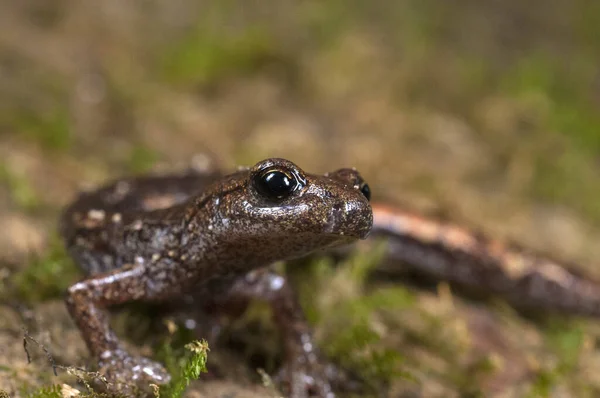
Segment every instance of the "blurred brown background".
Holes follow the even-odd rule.
[[[48,259],[58,212],[80,186],[95,185],[111,177],[162,167],[179,168],[199,153],[206,153],[227,169],[273,156],[290,158],[306,170],[322,172],[345,166],[356,166],[369,181],[375,198],[390,200],[415,210],[485,230],[490,234],[574,262],[591,274],[598,275],[600,224],[600,163],[600,3],[593,0],[511,0],[291,1],[118,1],[28,1],[0,2],[0,256],[6,264],[0,270],[0,289],[10,290],[11,276],[29,266],[31,252]],[[412,391],[419,396],[462,396],[475,389],[485,396],[598,396],[600,353],[595,351],[598,325],[589,321],[561,320],[559,329],[516,317],[508,319],[503,311],[460,302],[440,322],[453,330],[453,322],[463,322],[471,333],[487,334],[487,339],[446,355],[428,345],[410,351],[416,342],[404,339],[401,348],[420,383],[399,381],[397,391]],[[10,390],[53,383],[42,361],[28,368],[19,345],[20,318],[12,307],[1,305],[0,322],[0,388]],[[47,339],[54,351],[66,350],[63,359],[75,366],[86,353],[58,298],[44,299],[32,305],[34,314],[56,311],[53,321],[42,319],[40,330],[56,331],[81,345],[72,354],[57,337]],[[503,364],[475,383],[465,381],[482,350]],[[439,305],[436,294],[416,291],[418,311]],[[415,331],[430,336],[430,329]]]

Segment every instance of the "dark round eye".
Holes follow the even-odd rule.
[[[370,188],[368,184],[364,183],[360,188],[361,193],[365,196],[368,201],[370,201],[371,196],[371,192]]]
[[[267,170],[256,176],[254,183],[257,190],[261,195],[273,200],[280,200],[285,198],[295,191],[298,185],[298,182],[293,175],[284,172],[279,170]]]

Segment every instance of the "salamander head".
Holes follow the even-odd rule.
[[[260,162],[248,170],[227,176],[219,185],[213,187],[213,203],[211,211],[215,215],[211,229],[219,234],[219,240],[233,246],[238,243],[255,245],[257,250],[269,247],[280,254],[274,257],[281,257],[287,251],[290,257],[306,254],[314,250],[343,244],[367,237],[372,228],[373,216],[369,202],[370,189],[355,169],[342,169],[323,175],[308,174],[293,163],[285,159],[271,158]]]

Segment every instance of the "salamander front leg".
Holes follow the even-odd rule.
[[[239,308],[244,308],[251,299],[258,299],[266,301],[270,305],[276,325],[282,333],[284,339],[286,362],[282,369],[283,388],[289,398],[301,398],[311,396],[326,398],[334,397],[328,378],[312,338],[311,332],[301,307],[293,290],[284,277],[266,269],[262,269],[250,272],[243,277],[238,278],[228,289],[217,295],[212,295],[209,304],[211,308],[220,312],[239,313]]]
[[[170,376],[162,366],[144,357],[134,356],[126,351],[109,325],[108,307],[135,300],[151,300],[165,296],[168,292],[164,284],[156,283],[151,283],[152,277],[143,265],[135,265],[125,267],[108,273],[97,275],[77,283],[69,288],[66,302],[69,312],[76,323],[92,355],[98,359],[100,370],[111,384],[110,389],[131,395],[135,389],[148,389],[150,383],[163,384],[170,380]]]

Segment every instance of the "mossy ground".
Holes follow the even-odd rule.
[[[581,269],[598,276],[597,259],[600,254],[599,115],[600,8],[591,0],[566,0],[485,2],[432,0],[314,1],[272,3],[167,1],[136,2],[63,0],[58,2],[12,2],[0,6],[0,283],[0,388],[14,396],[62,396],[63,383],[81,388],[76,376],[60,370],[55,378],[43,352],[31,345],[32,364],[28,364],[22,346],[24,327],[50,351],[61,366],[88,366],[87,352],[60,299],[62,291],[80,275],[56,239],[56,219],[60,209],[81,186],[95,185],[110,177],[161,167],[177,168],[202,151],[226,167],[251,163],[268,156],[288,157],[310,171],[326,171],[342,166],[356,166],[369,181],[376,197],[484,230],[490,234],[580,264]],[[443,281],[428,289],[367,279],[368,270],[376,266],[378,246],[363,247],[339,265],[327,256],[288,265],[321,346],[333,362],[366,380],[362,394],[400,396],[594,397],[600,393],[599,322],[540,314],[522,316],[499,300],[485,302],[459,297]],[[228,326],[228,344],[211,350],[207,366],[219,376],[193,383],[186,389],[188,396],[221,396],[238,391],[242,396],[277,396],[272,387],[262,385],[258,367],[273,372],[280,359],[276,335],[264,307],[257,303],[244,318]],[[133,349],[176,365],[193,336],[173,334],[145,308],[127,308],[115,317],[116,328],[130,336]]]

